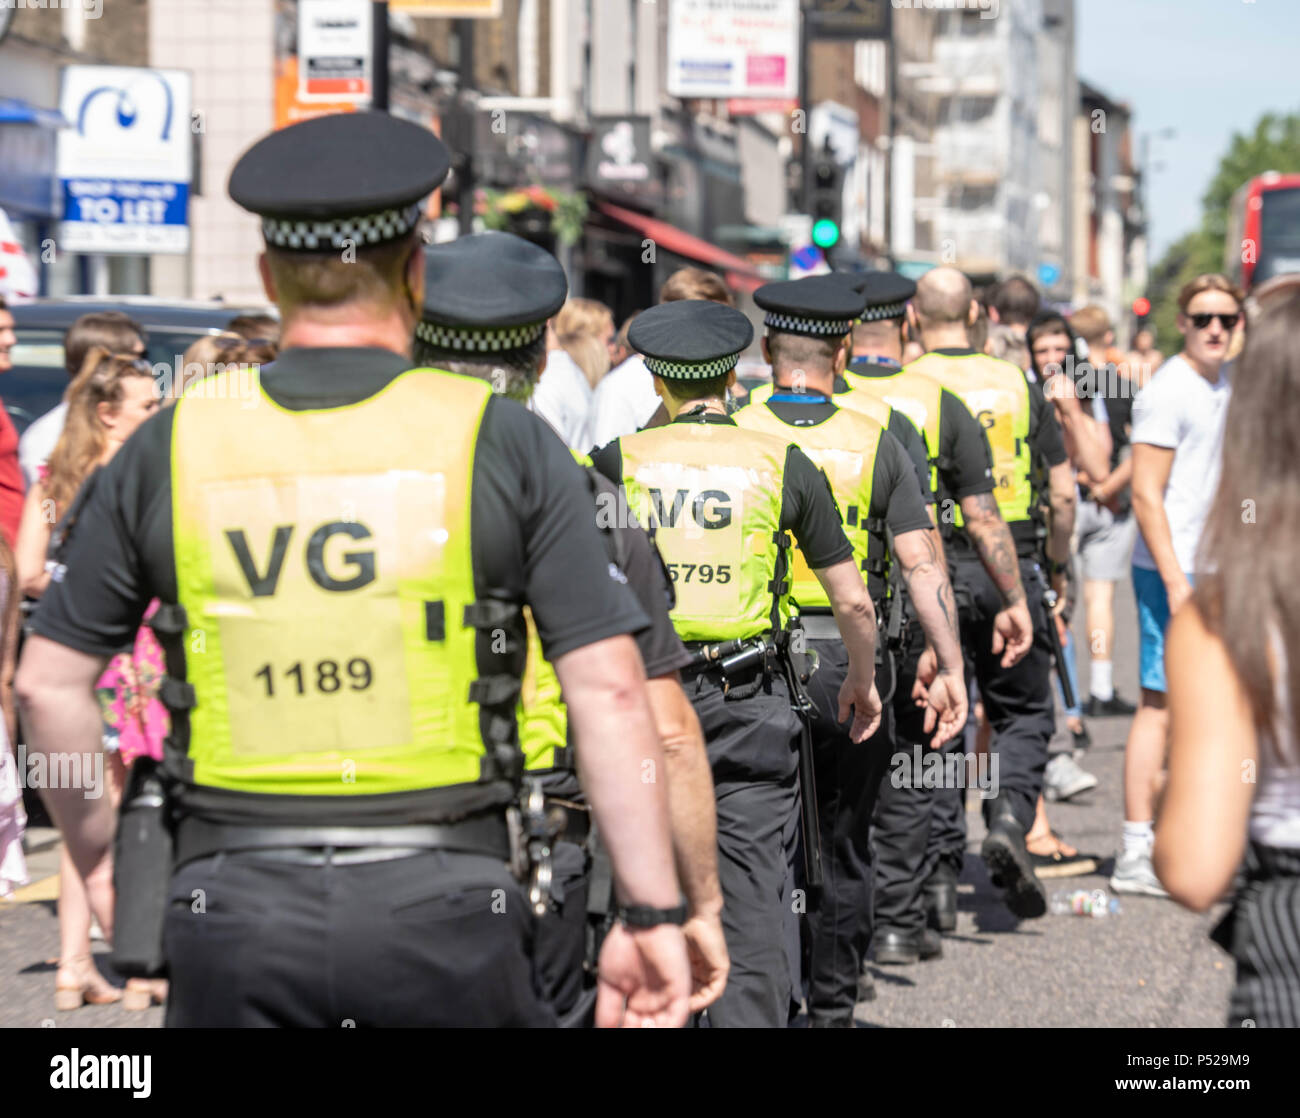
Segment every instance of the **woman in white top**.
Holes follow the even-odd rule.
[[[1300,1027],[1300,704],[1289,700],[1300,693],[1300,583],[1296,578],[1296,556],[1300,548],[1300,458],[1294,451],[1300,432],[1300,351],[1293,342],[1300,329],[1300,277],[1260,297],[1260,314],[1251,321],[1245,349],[1237,363],[1234,394],[1226,416],[1221,479],[1202,537],[1200,571],[1193,597],[1170,620],[1166,656],[1171,733],[1168,781],[1156,828],[1154,866],[1169,895],[1188,907],[1203,912],[1227,892],[1240,868],[1243,878],[1231,911],[1213,935],[1237,960],[1237,981],[1230,1007],[1229,1023],[1279,1027]]]
[[[610,369],[610,351],[616,339],[613,318],[609,308],[594,300],[577,298],[568,300],[552,321],[553,335],[558,348],[550,348],[545,369],[531,398],[531,409],[549,424],[572,450],[585,453],[593,448],[592,421],[595,387]]]

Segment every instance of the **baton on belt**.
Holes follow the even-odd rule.
[[[1047,626],[1057,674],[1061,686],[1065,708],[1069,709],[1077,706],[1077,700],[1066,668],[1063,649],[1055,617],[1053,613],[1058,600],[1057,592],[1049,587],[1044,590],[1043,603],[1047,611]]]

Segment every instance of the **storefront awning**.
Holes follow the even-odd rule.
[[[0,198],[0,205],[16,220],[51,220],[57,217],[58,180],[56,175],[57,131],[67,125],[59,111],[35,106],[21,99],[0,98]]]
[[[21,99],[9,98],[0,98],[0,124],[32,124],[55,129],[65,127],[67,123],[59,111],[35,106]]]
[[[604,201],[597,201],[596,206],[600,212],[640,233],[668,251],[709,265],[723,271],[728,285],[737,291],[752,292],[769,281],[747,261],[713,244],[667,223]]]

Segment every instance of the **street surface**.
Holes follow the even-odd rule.
[[[1051,915],[1017,925],[989,884],[978,850],[984,832],[974,794],[968,811],[970,850],[960,888],[958,930],[944,939],[944,958],[908,967],[873,967],[877,999],[857,1006],[859,1024],[870,1027],[1222,1027],[1233,976],[1232,960],[1207,938],[1223,906],[1204,916],[1191,914],[1168,901],[1141,897],[1121,897],[1122,913],[1102,919]],[[52,831],[32,835],[45,848],[29,856],[31,882],[21,902],[0,902],[0,1027],[137,1027],[162,1025],[162,1008],[130,1013],[118,1006],[86,1007],[57,1015],[53,1009],[54,961],[58,956],[57,895],[58,850]],[[1105,858],[1098,875],[1047,882],[1049,896],[1056,890],[1107,888],[1122,817],[1123,746],[1128,719],[1091,720],[1093,746],[1081,764],[1099,778],[1099,786],[1070,802],[1048,806],[1053,827],[1081,850]],[[1117,598],[1116,681],[1125,699],[1136,700],[1136,621],[1130,584],[1122,583]],[[1081,615],[1074,620],[1082,689],[1087,690],[1087,642]],[[95,944],[101,970],[111,975],[104,944]],[[1062,718],[1056,746],[1067,744]]]

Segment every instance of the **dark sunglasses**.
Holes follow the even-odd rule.
[[[1221,313],[1217,314],[1193,314],[1188,317],[1197,330],[1205,330],[1216,317],[1224,329],[1229,331],[1235,328],[1241,317],[1240,313]]]

